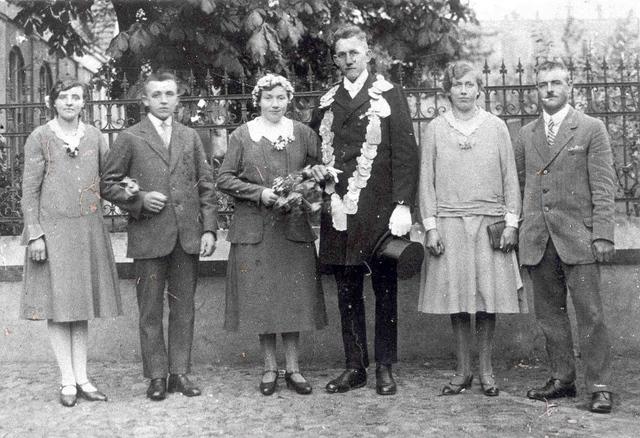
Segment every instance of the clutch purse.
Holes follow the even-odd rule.
[[[502,234],[506,226],[506,220],[502,220],[486,226],[487,228],[490,244],[493,250],[500,250],[500,242]]]

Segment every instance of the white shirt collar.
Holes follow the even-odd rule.
[[[149,119],[157,130],[159,130],[162,123],[164,122],[168,124],[170,128],[172,124],[172,118],[171,116],[164,120],[164,121],[158,118],[151,113],[149,112],[147,115]]]
[[[545,124],[545,130],[547,129],[548,125],[550,119],[552,119],[554,123],[555,131],[558,129],[568,113],[570,108],[570,104],[566,104],[565,106],[554,114],[550,115],[545,111],[543,109],[543,117]]]
[[[368,77],[368,72],[366,67],[361,73],[356,80],[352,82],[346,77],[343,78],[343,85],[345,89],[349,94],[353,98],[358,94],[364,85]]]
[[[247,125],[250,137],[255,142],[259,142],[262,136],[273,143],[280,137],[287,138],[293,138],[293,120],[286,117],[283,117],[276,125],[265,122],[263,116],[260,116],[248,122]]]

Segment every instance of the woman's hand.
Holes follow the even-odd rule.
[[[261,193],[261,201],[265,206],[269,206],[273,205],[278,198],[279,196],[275,194],[273,190],[269,188],[265,188]]]
[[[427,232],[426,239],[426,247],[431,255],[438,256],[444,253],[445,248],[441,238],[437,230],[438,229],[432,229]]]
[[[517,228],[509,226],[506,226],[501,236],[500,243],[500,247],[503,252],[508,253],[515,248],[518,242]]]
[[[125,177],[118,185],[123,188],[126,196],[126,200],[129,200],[134,197],[139,193],[139,186],[136,180],[128,177]]]
[[[28,252],[30,257],[33,261],[38,262],[45,261],[47,257],[46,250],[46,246],[44,238],[40,236],[40,238],[30,241],[28,245]]]

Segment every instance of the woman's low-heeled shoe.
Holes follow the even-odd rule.
[[[484,395],[489,396],[499,396],[499,388],[496,386],[494,377],[491,375],[487,375],[487,381],[484,381],[482,374],[480,377],[480,385]]]
[[[59,392],[59,399],[61,404],[66,407],[72,407],[76,405],[77,401],[77,393],[71,394],[65,394],[62,392],[65,387],[74,387],[74,385],[65,385],[60,387]]]
[[[103,393],[97,390],[89,392],[83,390],[81,385],[76,385],[77,391],[77,395],[82,398],[89,401],[98,401],[107,402],[107,396]]]
[[[450,382],[445,385],[441,391],[441,395],[455,395],[459,394],[465,390],[471,388],[473,378],[473,374],[468,376],[465,376],[464,380],[462,384],[455,384]]]
[[[301,373],[297,372],[285,372],[285,381],[288,389],[293,389],[299,394],[306,395],[312,393],[312,388],[310,384],[304,377]],[[304,382],[296,382],[290,377],[294,374],[299,374],[304,380]]]
[[[268,370],[263,373],[263,377],[268,373],[275,373],[275,379],[271,382],[265,382],[261,381],[259,387],[260,391],[263,395],[268,396],[272,395],[275,391],[277,386],[278,372],[275,370]]]

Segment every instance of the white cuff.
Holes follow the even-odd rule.
[[[519,223],[518,216],[512,213],[507,213],[506,212],[505,217],[506,226],[515,227],[513,228],[518,228]]]
[[[423,220],[423,225],[426,232],[430,230],[435,229],[437,228],[436,223],[436,217],[431,216]]]

